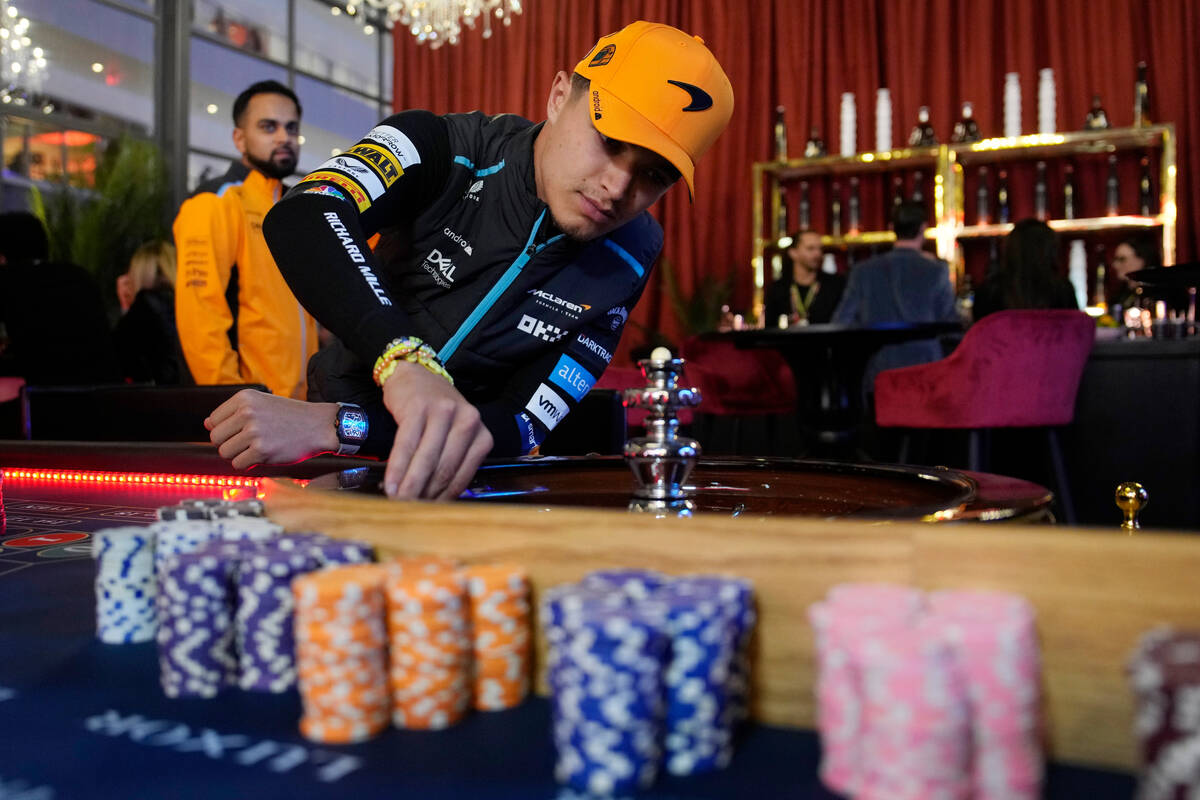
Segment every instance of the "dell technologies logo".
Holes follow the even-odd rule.
[[[434,279],[437,284],[443,288],[449,289],[454,281],[454,273],[456,268],[451,259],[443,256],[440,250],[434,249],[427,256],[422,266]]]

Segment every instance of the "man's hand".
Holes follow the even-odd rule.
[[[480,463],[493,446],[492,436],[483,424],[478,410],[444,379],[417,364],[401,361],[383,386],[384,403],[396,421],[398,428],[385,472],[384,484],[387,495],[399,498],[454,499],[467,487]]]
[[[285,464],[294,463],[321,452],[338,450],[338,442],[335,426],[338,405],[334,403],[310,403],[245,388],[216,408],[204,423],[221,457],[230,460],[234,468],[244,469],[256,464]]]

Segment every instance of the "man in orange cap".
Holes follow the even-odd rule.
[[[667,25],[637,22],[600,40],[570,73],[555,74],[541,125],[513,115],[398,113],[380,123],[353,146],[309,174],[266,216],[264,234],[283,275],[304,306],[340,339],[309,362],[311,404],[245,391],[217,409],[208,420],[212,440],[235,466],[291,462],[328,449],[389,455],[384,484],[389,496],[453,499],[467,486],[483,457],[527,454],[582,399],[611,360],[628,314],[645,287],[662,242],[661,228],[646,211],[680,178],[694,191],[695,163],[723,131],[733,111],[730,81],[702,40]],[[367,237],[381,230],[385,236],[373,254],[366,245]]]

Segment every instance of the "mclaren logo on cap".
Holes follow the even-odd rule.
[[[593,56],[588,65],[589,68],[604,66],[608,64],[612,59],[615,53],[616,47],[612,43],[602,48]]]
[[[692,102],[681,110],[687,112],[707,110],[713,106],[713,100],[711,96],[702,89],[694,85],[679,81],[668,79],[668,83],[676,86],[686,91],[689,95]]]

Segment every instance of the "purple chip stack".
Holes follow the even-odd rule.
[[[242,545],[218,542],[196,551],[168,556],[159,562],[158,584],[158,641],[161,685],[167,697],[215,697],[223,687],[235,683],[237,667],[234,644],[232,581]]]
[[[295,576],[318,569],[321,563],[310,553],[271,547],[241,557],[236,576],[237,590],[237,610],[235,616],[236,641],[239,667],[238,686],[247,690],[277,693],[286,691],[296,685],[294,622],[294,600],[290,582]]]
[[[1144,769],[1137,795],[1138,800],[1179,800],[1200,796],[1200,632],[1175,630],[1164,626],[1145,633],[1128,664],[1128,675],[1136,699],[1135,732],[1141,751]]]

